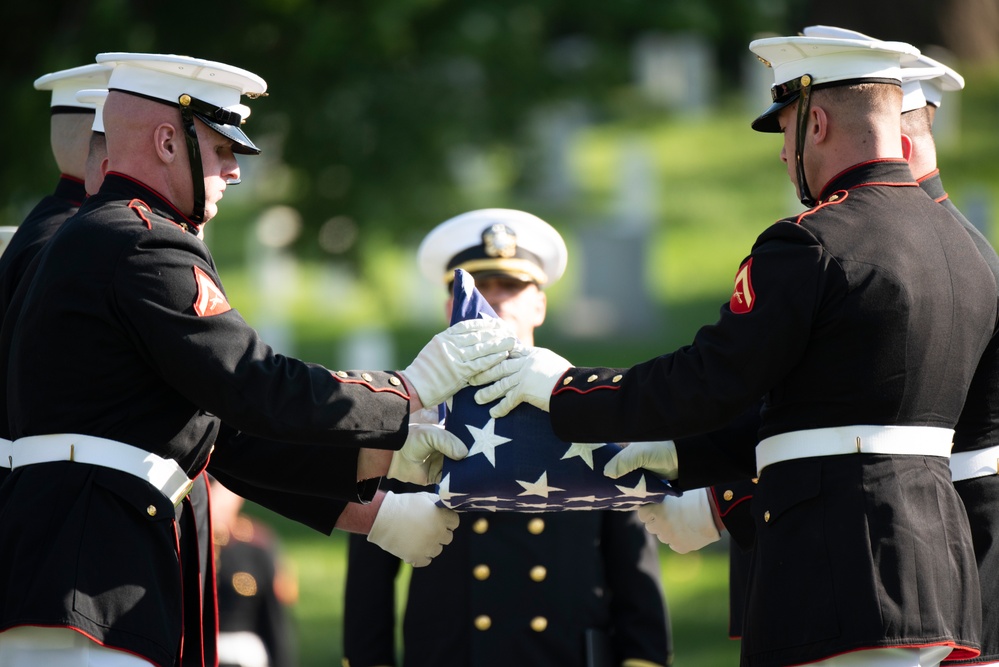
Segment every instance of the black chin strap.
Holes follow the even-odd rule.
[[[195,223],[203,223],[205,214],[205,200],[204,177],[199,142],[194,121],[194,109],[192,105],[192,98],[186,94],[182,94],[178,100],[189,156],[192,177],[193,213],[190,217]]]
[[[811,208],[817,203],[812,196],[806,179],[803,158],[804,140],[807,129],[809,116],[812,86],[812,77],[805,73],[800,79],[800,92],[797,111],[796,128],[795,162],[800,201],[807,207]]]

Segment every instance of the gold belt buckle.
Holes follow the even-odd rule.
[[[172,501],[175,507],[179,506],[182,501],[188,496],[193,488],[194,484],[194,480],[190,478],[185,485],[179,489],[175,500]]]

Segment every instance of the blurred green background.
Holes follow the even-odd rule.
[[[249,0],[230,6],[105,0],[10,3],[0,10],[8,34],[0,45],[4,130],[0,137],[0,225],[17,225],[58,176],[48,150],[48,98],[31,87],[34,77],[89,62],[101,51],[181,53],[225,62],[257,72],[268,81],[270,96],[254,101],[246,130],[265,153],[241,161],[244,185],[228,190],[220,214],[205,230],[231,302],[280,351],[336,368],[401,368],[444,323],[444,291],[418,275],[415,246],[435,224],[474,207],[511,207],[532,211],[558,227],[571,249],[567,275],[550,290],[549,318],[537,339],[578,364],[625,366],[688,343],[699,325],[712,322],[729,294],[734,272],[765,225],[801,210],[779,158],[780,138],[751,132],[749,123],[768,103],[769,72],[746,50],[756,36],[792,33],[811,23],[834,24],[913,43],[961,70],[968,89],[945,99],[937,121],[942,179],[956,204],[995,242],[999,199],[999,5],[993,0],[909,0],[902,17],[896,2],[791,0],[573,0],[375,0],[359,3],[312,0]],[[727,568],[724,548],[718,544],[697,555],[662,552],[664,581],[674,620],[678,666],[713,667],[737,664],[738,643],[726,640]],[[339,664],[345,539],[319,535],[254,508],[275,524],[299,576],[302,597],[295,609],[303,667]]]

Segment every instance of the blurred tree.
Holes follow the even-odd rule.
[[[921,47],[932,45],[945,47],[965,62],[995,62],[999,57],[999,4],[994,0],[910,0],[904,3],[879,3],[868,0],[840,0],[834,3],[818,0],[796,1],[792,17],[796,22],[796,29],[809,24],[827,24],[854,29],[880,38],[906,41]]]
[[[460,186],[461,154],[484,153],[508,145],[505,184],[514,190],[532,181],[532,152],[517,150],[532,140],[524,128],[537,109],[570,100],[597,115],[608,113],[632,84],[631,46],[642,33],[692,32],[706,36],[715,46],[728,80],[735,78],[749,38],[759,30],[785,31],[784,3],[761,3],[756,0],[659,1],[621,0],[377,0],[361,3],[314,0],[250,0],[228,7],[120,0],[53,0],[4,4],[2,12],[8,35],[0,47],[0,72],[6,94],[1,148],[8,159],[0,163],[0,224],[18,224],[30,207],[52,187],[57,173],[48,152],[46,98],[33,90],[30,82],[40,74],[89,62],[98,51],[183,53],[234,64],[261,74],[269,83],[270,96],[255,102],[247,130],[266,149],[263,156],[242,162],[255,204],[289,204],[301,213],[304,231],[296,250],[318,255],[321,229],[326,250],[359,257],[357,247],[388,232],[415,240],[429,226],[473,204]]]

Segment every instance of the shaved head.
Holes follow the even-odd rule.
[[[164,196],[181,210],[189,211],[193,205],[191,173],[186,142],[179,111],[176,107],[119,91],[110,91],[104,106],[104,120],[107,144],[108,170],[127,174],[141,181]]]
[[[81,180],[85,177],[86,165],[95,113],[82,113],[59,113],[51,115],[50,128],[50,137],[52,152],[61,173],[75,177]]]

